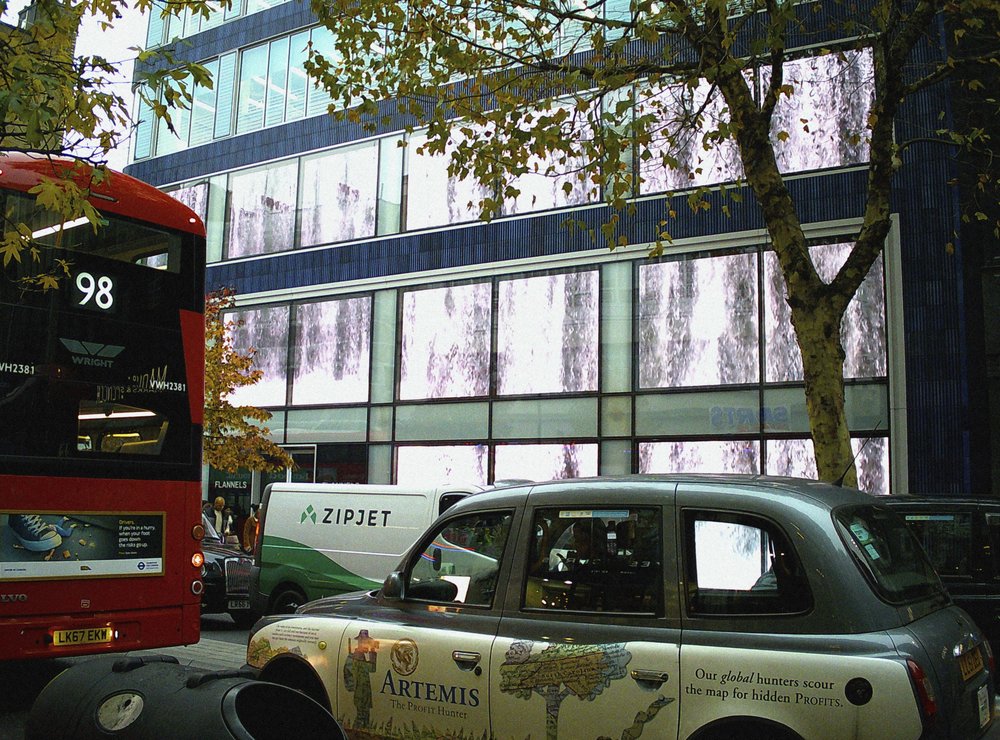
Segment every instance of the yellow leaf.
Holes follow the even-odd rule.
[[[40,276],[38,281],[40,286],[43,291],[58,289],[58,282],[57,278],[49,274]]]

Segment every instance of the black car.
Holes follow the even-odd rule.
[[[250,608],[249,590],[252,559],[244,554],[238,546],[226,544],[223,537],[219,535],[209,518],[203,515],[203,525],[205,529],[205,536],[201,542],[205,560],[202,569],[202,579],[204,586],[201,603],[203,614],[218,613],[228,613],[240,629],[250,628],[254,621]]]
[[[986,635],[995,653],[1000,646],[1000,500],[988,498],[958,498],[943,496],[927,496],[893,495],[883,501],[902,516],[920,541],[955,603],[966,611]]]

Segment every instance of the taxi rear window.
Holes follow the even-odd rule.
[[[944,589],[938,576],[919,543],[900,516],[881,507],[867,506],[838,509],[834,516],[843,539],[879,595],[892,604],[903,604],[944,595]]]

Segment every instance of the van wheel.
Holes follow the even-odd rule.
[[[278,593],[273,599],[271,611],[272,614],[292,614],[300,606],[305,602],[305,597],[297,589],[289,588]]]

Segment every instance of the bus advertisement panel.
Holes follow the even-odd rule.
[[[33,257],[7,263],[0,276],[0,660],[134,650],[199,641],[201,578],[201,432],[204,372],[204,225],[190,209],[156,189],[118,172],[94,189],[90,202],[100,211],[101,224],[64,220],[38,205],[30,190],[43,179],[59,177],[66,163],[8,154],[0,155],[0,190],[5,240],[19,230]],[[20,279],[38,271],[55,271],[60,277],[57,287],[41,291]],[[75,178],[88,177],[84,167]]]

